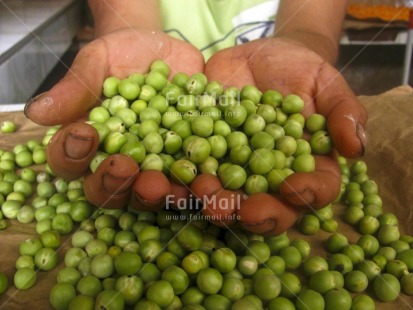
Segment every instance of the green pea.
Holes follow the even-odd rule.
[[[247,179],[244,185],[244,189],[246,194],[249,195],[260,192],[267,192],[269,187],[267,179],[263,176],[254,174],[247,177]]]
[[[309,257],[311,249],[309,242],[305,241],[307,240],[300,239],[296,239],[291,242],[292,247],[293,246],[296,247],[299,251],[303,260],[307,259],[307,257]]]
[[[373,285],[373,289],[376,296],[380,301],[385,302],[395,301],[400,293],[401,289],[400,283],[396,277],[390,274],[385,273],[378,276],[374,279]]]
[[[17,130],[17,126],[16,125],[13,121],[9,120],[6,120],[1,123],[0,128],[1,132],[6,134],[7,133],[12,133],[16,131]]]
[[[104,96],[110,98],[115,96],[119,94],[118,90],[118,86],[120,81],[121,80],[116,77],[111,76],[111,77],[106,78],[103,83],[103,92]]]
[[[207,268],[203,269],[197,274],[196,281],[198,287],[203,293],[208,294],[216,294],[221,289],[223,282],[223,277],[221,273],[217,270],[213,268]]]
[[[329,269],[337,271],[343,274],[343,275],[349,272],[353,269],[353,265],[352,261],[349,257],[345,255],[340,253],[335,253],[337,254],[333,254],[328,258],[327,262],[328,260]]]
[[[235,105],[237,106],[232,106],[228,107],[225,109],[224,118],[225,120],[231,127],[236,128],[242,126],[242,125],[245,121],[248,115],[247,109],[244,106],[240,105]]]
[[[404,275],[408,273],[408,268],[405,262],[396,259],[394,260],[389,260],[386,265],[385,270],[385,272],[393,275],[398,278],[400,278]]]
[[[327,132],[322,130],[316,132],[312,135],[310,139],[310,143],[313,153],[320,155],[324,155],[330,153],[333,147],[333,144],[331,138]]]
[[[37,193],[38,196],[41,197],[50,198],[56,191],[55,187],[54,186],[51,182],[46,181],[38,184],[36,189]]]
[[[155,132],[156,133],[160,132],[159,131],[159,127],[158,124],[155,120],[151,119],[147,119],[147,120],[142,121],[139,128],[139,134],[138,132],[139,137],[143,139],[147,134]]]
[[[36,225],[36,231],[39,235],[43,232],[47,230],[48,230],[52,229],[52,220],[48,219],[43,219],[45,220],[38,221]]]
[[[267,175],[267,179],[269,188],[269,191],[273,193],[277,193],[279,192],[279,188],[283,181],[287,178],[288,174],[286,170],[284,169],[271,169]]]
[[[263,131],[266,125],[265,119],[261,116],[257,114],[250,114],[252,115],[248,115],[243,125],[243,131],[247,136],[251,136],[256,133],[259,132]]]
[[[95,308],[98,309],[106,308],[109,309],[124,309],[124,304],[125,304],[124,300],[117,290],[104,290],[98,294],[95,300]]]
[[[14,146],[12,152],[16,155],[21,152],[24,151],[29,151],[28,147],[24,144],[18,144]]]
[[[273,107],[279,107],[281,104],[283,100],[283,98],[281,94],[278,91],[274,90],[268,90],[264,92],[261,97],[261,102],[265,104],[267,104]]]
[[[352,270],[354,271],[351,271],[345,275],[345,285],[346,289],[354,293],[359,293],[363,292],[367,288],[369,281],[366,275],[361,271],[357,270]]]
[[[1,207],[1,210],[4,216],[5,217],[9,219],[16,219],[20,209],[21,209],[22,205],[21,202],[14,200],[8,200],[3,203]]]
[[[257,240],[253,241],[250,241],[247,248],[245,252],[245,255],[252,256],[256,258],[259,264],[262,264],[266,262],[269,258],[271,254],[271,252],[270,248],[265,242]]]
[[[214,126],[213,133],[214,135],[218,135],[223,137],[227,137],[231,132],[231,129],[229,125],[223,120],[218,120],[214,122]]]
[[[159,280],[150,285],[147,291],[146,295],[147,299],[154,302],[161,307],[167,307],[172,301],[174,297],[174,291],[172,285],[168,282],[164,280]]]
[[[220,176],[221,181],[223,185],[226,189],[235,190],[239,189],[243,186],[246,181],[247,175],[245,171],[241,166],[237,165],[231,165],[231,166],[224,170]]]
[[[108,254],[98,254],[93,257],[90,264],[90,268],[91,274],[97,277],[97,278],[102,279],[109,277],[113,274],[115,269],[114,268],[113,257]]]
[[[362,234],[368,234],[372,235],[372,234],[376,233],[379,228],[380,225],[378,220],[375,217],[366,215],[359,221],[358,225],[359,229]]]
[[[350,294],[347,290],[343,289],[340,289],[336,290],[332,290],[326,293],[324,297],[325,303],[325,309],[328,310],[333,310],[337,309],[350,310],[351,308],[352,302],[352,298]]]
[[[20,172],[20,176],[21,180],[28,182],[32,184],[36,181],[36,172],[31,168],[23,168]]]
[[[360,203],[363,201],[364,197],[364,195],[362,191],[358,189],[353,189],[346,192],[346,203],[349,204],[353,204]]]
[[[41,237],[40,235],[41,241],[44,247],[48,247],[53,249],[57,249],[61,244],[61,240],[60,236],[58,232],[54,230],[49,230],[42,232]]]
[[[22,151],[17,154],[16,153],[15,160],[16,164],[21,167],[27,167],[33,165],[34,161],[33,160],[33,156],[31,152],[27,150],[26,151]]]
[[[407,265],[409,272],[412,272],[413,270],[413,249],[408,249],[397,254],[396,258],[402,261]]]
[[[281,287],[280,296],[285,297],[291,299],[295,297],[300,293],[301,289],[301,282],[297,275],[294,274],[289,272],[287,272],[280,275],[279,279],[281,283]]]
[[[302,267],[303,271],[306,276],[311,276],[319,271],[326,270],[328,270],[328,264],[325,258],[315,255],[317,256],[312,256],[307,258],[303,263]]]
[[[179,97],[176,106],[176,108],[178,112],[185,113],[192,110],[195,110],[197,105],[197,101],[195,96],[190,94],[186,94],[188,95],[183,95]]]
[[[140,167],[143,171],[146,170],[155,170],[162,171],[164,166],[162,158],[157,154],[147,154],[141,163]]]
[[[362,262],[357,266],[357,269],[365,274],[369,282],[371,282],[375,277],[381,273],[381,269],[379,267],[374,261],[370,260],[366,260]]]
[[[48,271],[56,267],[58,258],[57,256],[57,252],[53,249],[51,248],[46,247],[39,249],[36,253],[34,257],[35,264],[37,268],[44,271]]]
[[[255,274],[258,268],[258,262],[256,258],[252,256],[243,256],[238,260],[237,267],[240,272],[244,275],[249,276]]]
[[[67,309],[70,302],[74,299],[76,295],[76,291],[73,285],[69,283],[56,283],[52,288],[50,292],[49,299],[50,303],[54,309]]]
[[[345,222],[351,225],[357,225],[364,216],[364,212],[361,208],[354,206],[349,206],[351,207],[347,207],[344,214],[344,218]]]
[[[370,296],[366,295],[358,295],[353,298],[351,310],[374,310],[375,308],[375,303],[373,299]]]
[[[187,273],[181,268],[177,266],[171,266],[167,268],[162,272],[162,280],[168,281],[171,284],[174,291],[175,295],[179,295],[186,291],[189,285],[189,279]]]
[[[119,82],[118,87],[119,94],[128,100],[133,100],[137,98],[140,92],[140,87],[138,83],[137,83],[133,80],[129,78],[125,79],[124,79]]]
[[[364,259],[364,252],[362,247],[357,244],[349,244],[344,247],[341,252],[347,256],[352,261],[353,265],[355,265],[363,261]]]
[[[33,256],[26,255],[22,255],[18,257],[15,264],[16,270],[27,267],[33,269],[35,269],[35,265]],[[1,273],[0,275],[1,277]]]
[[[195,164],[188,160],[184,159],[179,159],[181,160],[177,160],[171,165],[170,170],[171,176],[175,181],[180,182],[184,184],[188,184],[191,183],[197,174],[197,169]]]
[[[216,81],[208,81],[208,82],[205,87],[205,93],[211,96],[215,99],[220,97],[223,93],[224,92],[224,88],[222,84],[220,82]]]
[[[315,114],[310,115],[306,120],[305,125],[306,129],[311,133],[314,133],[321,130],[326,130],[326,119],[323,115],[315,113]]]
[[[207,159],[211,152],[211,147],[209,142],[205,138],[199,137],[194,137],[188,144],[184,146],[184,150],[189,160],[194,163],[201,163],[205,161]]]
[[[14,284],[17,289],[21,290],[25,290],[30,288],[33,287],[37,280],[37,274],[35,270],[31,268],[27,267],[17,270],[14,276]]]
[[[320,270],[311,275],[309,284],[309,288],[318,292],[323,295],[325,294],[329,291],[335,288],[336,284],[335,281],[335,277],[333,273],[331,271],[327,270]]]
[[[9,195],[12,191],[13,193],[13,184],[10,182],[3,180],[1,180],[0,183],[0,194],[1,194],[5,196]]]
[[[315,291],[310,289],[305,289],[307,290],[302,290],[298,296],[296,302],[296,306],[297,310],[303,310],[307,309],[320,310],[325,309],[325,302],[323,296],[319,293]]]
[[[377,234],[377,238],[382,245],[387,245],[394,241],[398,240],[400,238],[400,234],[399,229],[397,225],[383,225],[378,229]]]
[[[162,150],[164,146],[162,136],[158,133],[153,132],[146,135],[142,142],[146,149],[148,153],[150,153],[159,154]]]
[[[268,306],[269,308],[267,309],[272,310],[292,310],[296,309],[293,302],[290,300],[284,297],[277,297],[270,301],[270,302]]]
[[[382,213],[382,214],[378,216],[378,221],[379,219],[380,226],[387,225],[396,225],[398,224],[398,220],[396,216],[392,213]]]
[[[194,95],[201,95],[204,91],[205,87],[207,83],[207,79],[205,75],[201,73],[197,73],[188,78],[185,84],[185,88],[189,94]]]
[[[240,95],[242,100],[250,100],[257,104],[260,102],[262,94],[263,93],[254,86],[250,85],[247,85],[241,88]]]
[[[378,239],[375,237],[371,235],[363,235],[358,239],[357,244],[363,249],[365,257],[371,257],[376,254],[379,249],[380,245]]]
[[[264,148],[260,148],[253,151],[249,159],[249,166],[252,172],[255,174],[263,175],[271,171],[274,165],[275,161],[272,151],[269,150]]]
[[[226,297],[222,295],[216,294],[212,294],[214,295],[208,295],[204,300],[203,305],[204,309],[229,309],[231,306],[231,301]]]
[[[254,114],[257,114],[257,106],[253,101],[249,100],[243,100],[240,102],[240,106],[241,105],[245,108],[247,112],[247,116]]]
[[[295,247],[291,245],[280,250],[279,255],[279,256],[283,258],[286,264],[286,270],[290,270],[289,271],[297,269],[301,264],[302,260],[302,257],[300,251]]]
[[[101,106],[93,108],[89,113],[89,115],[88,117],[89,121],[94,122],[101,123],[105,123],[110,117],[111,116],[109,110],[106,108]]]

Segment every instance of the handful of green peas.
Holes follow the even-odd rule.
[[[120,153],[130,155],[139,165],[140,170],[158,170],[178,183],[190,184],[198,174],[206,173],[218,176],[226,189],[233,190],[241,189],[248,195],[260,192],[277,193],[280,185],[286,177],[294,172],[312,172],[315,167],[314,154],[328,154],[332,149],[332,142],[326,130],[326,120],[322,115],[314,114],[306,120],[300,113],[304,107],[304,101],[296,95],[292,94],[283,97],[278,91],[270,90],[263,93],[253,86],[248,85],[239,90],[233,87],[225,89],[219,82],[207,80],[205,74],[199,73],[189,76],[183,73],[176,73],[169,82],[170,67],[162,61],[154,61],[147,74],[133,74],[124,79],[109,77],[104,81],[103,88],[104,99],[100,106],[90,110],[89,123],[99,132],[100,148],[90,167],[92,171],[96,170],[102,160],[112,154]],[[304,139],[304,130],[312,134],[309,140]]]

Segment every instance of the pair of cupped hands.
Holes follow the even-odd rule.
[[[294,173],[285,180],[278,195],[271,197],[271,203],[265,205],[265,209],[257,207],[242,212],[239,224],[248,230],[268,235],[279,234],[293,225],[302,212],[322,207],[334,201],[340,192],[341,178],[336,152],[348,158],[355,158],[363,155],[365,144],[365,129],[367,114],[339,72],[321,57],[299,42],[284,38],[270,38],[260,39],[219,51],[206,62],[201,52],[189,43],[175,39],[160,31],[121,29],[96,39],[81,49],[66,76],[50,90],[30,100],[25,107],[25,115],[37,124],[48,126],[63,125],[48,144],[47,159],[55,174],[66,179],[75,179],[91,173],[86,171],[98,148],[98,135],[84,121],[89,110],[100,103],[103,80],[109,76],[124,78],[133,73],[146,73],[154,60],[163,59],[171,68],[171,77],[178,72],[184,72],[189,75],[203,71],[209,81],[220,81],[225,87],[234,86],[240,88],[245,85],[254,85],[262,91],[273,89],[284,95],[295,93],[305,100],[304,117],[316,112],[327,117],[327,126],[335,147],[334,153],[327,156],[316,156],[316,170],[310,173]],[[101,170],[94,182],[95,195],[108,198],[108,205],[112,199],[119,207],[138,201],[135,183],[136,171],[124,165],[125,157],[113,155],[110,163]]]

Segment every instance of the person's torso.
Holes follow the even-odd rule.
[[[279,0],[161,0],[160,3],[165,32],[176,38],[189,42],[201,50],[205,57],[207,59],[217,51],[224,48],[247,42],[252,40],[269,36],[273,33],[275,15],[279,4]]]

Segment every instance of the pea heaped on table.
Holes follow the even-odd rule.
[[[265,236],[228,226],[234,222],[211,221],[196,210],[185,209],[176,201],[170,202],[175,208],[163,208],[165,203],[142,210],[131,208],[98,208],[85,196],[83,179],[68,181],[54,175],[48,166],[42,170],[34,166],[45,163],[45,147],[58,128],[54,127],[48,130],[42,141],[33,140],[15,146],[13,150],[0,150],[0,229],[6,229],[9,222],[18,221],[21,225],[34,223],[35,235],[20,243],[13,278],[0,271],[0,299],[9,290],[29,291],[42,277],[37,275],[58,268],[56,280],[50,289],[48,306],[57,309],[264,309],[275,310],[304,309],[375,310],[375,301],[386,303],[408,295],[413,296],[413,237],[400,233],[396,216],[383,210],[378,185],[368,177],[366,164],[362,161],[349,162],[339,155],[338,160],[342,175],[342,190],[336,201],[320,209],[304,214],[294,229],[304,238],[291,239],[288,231],[272,236]],[[153,186],[163,183],[170,185],[169,191],[180,197],[188,198],[187,192],[182,193],[182,184],[186,184],[195,198],[214,195],[228,199],[234,191],[240,190],[253,197],[278,192],[278,187],[287,176],[298,171],[307,172],[315,170],[313,154],[327,154],[332,148],[323,116],[315,114],[305,120],[300,113],[304,102],[295,95],[283,96],[273,89],[263,93],[252,86],[225,89],[217,81],[207,81],[203,74],[187,75],[178,73],[168,82],[169,67],[163,61],[155,61],[147,74],[134,74],[123,80],[111,76],[104,82],[103,93],[107,98],[89,113],[89,122],[99,133],[100,148],[89,168],[95,172],[109,155],[120,153],[133,159],[140,169],[140,174],[155,174]],[[338,202],[345,206],[343,220],[360,235],[354,242],[341,233],[334,204]],[[324,240],[324,256],[312,254],[311,241],[322,231],[330,236]],[[313,135],[309,140],[304,139],[304,130]],[[64,254],[61,263],[58,253]]]

